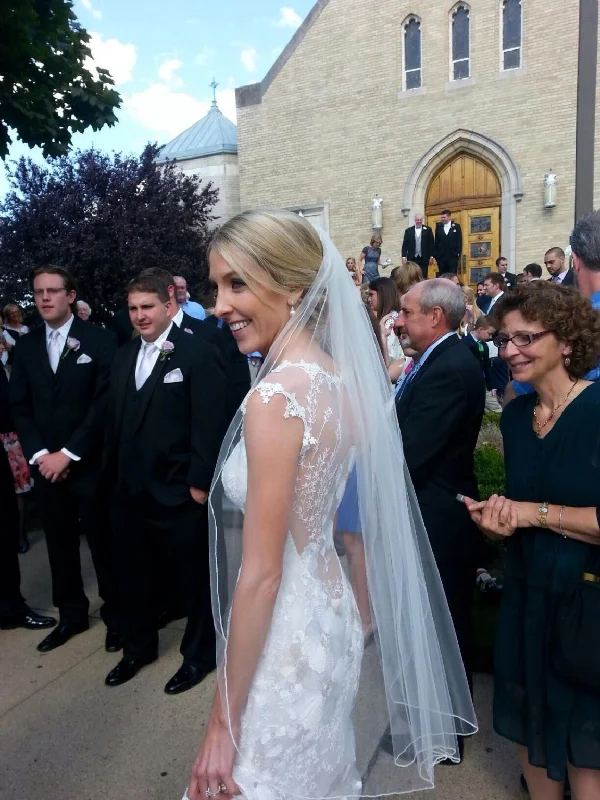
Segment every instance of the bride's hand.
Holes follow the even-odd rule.
[[[223,718],[220,708],[220,700],[218,694],[209,722],[203,743],[192,768],[192,772],[187,793],[189,800],[204,800],[211,796],[221,798],[232,797],[241,793],[232,776],[233,767],[237,751],[232,738],[227,720]],[[224,792],[219,788],[224,785]]]

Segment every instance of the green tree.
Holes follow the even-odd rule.
[[[112,125],[118,120],[114,112],[121,106],[121,97],[113,88],[114,82],[106,70],[98,69],[96,78],[84,65],[91,52],[87,44],[91,36],[80,26],[72,9],[72,0],[0,0],[0,158],[5,158],[12,140],[9,132],[12,128],[26,145],[41,147],[45,156],[60,156],[68,151],[73,133],[85,131],[88,127],[98,130],[105,125]]]
[[[11,188],[0,208],[0,295],[6,301],[12,299],[27,305],[31,302],[29,279],[33,267],[45,264],[55,264],[69,269],[78,281],[80,297],[90,303],[99,319],[105,319],[124,302],[126,283],[144,268],[158,266],[185,277],[193,298],[206,288],[207,276],[206,251],[213,208],[218,198],[218,190],[196,176],[187,176],[171,164],[159,167],[155,160],[160,148],[149,144],[140,157],[107,154],[94,149],[79,151],[41,165],[24,158],[5,168]]]

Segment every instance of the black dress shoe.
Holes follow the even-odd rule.
[[[22,534],[20,537],[18,550],[19,554],[24,554],[30,550],[30,544],[28,538],[26,534]]]
[[[106,676],[105,683],[108,686],[115,687],[123,684],[135,677],[140,670],[145,666],[157,660],[156,657],[149,659],[127,658],[123,658],[111,672]]]
[[[38,644],[37,650],[41,652],[49,652],[67,643],[72,637],[89,629],[89,623],[86,618],[85,623],[74,624],[70,623],[60,622],[57,628]]]
[[[26,606],[20,611],[0,620],[0,629],[10,629],[23,628],[31,630],[39,630],[53,627],[57,624],[55,619],[51,617],[38,615]]]
[[[105,648],[106,652],[112,653],[120,651],[123,647],[123,643],[121,635],[119,631],[112,630],[108,629],[106,634],[105,643]]]
[[[184,662],[182,666],[168,682],[165,687],[164,691],[168,694],[173,695],[187,691],[200,683],[208,675],[215,669],[215,666],[205,666],[201,667]]]

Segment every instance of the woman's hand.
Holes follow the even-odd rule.
[[[492,495],[487,501],[477,502],[465,497],[464,501],[472,519],[487,536],[505,538],[513,535],[516,529],[520,527],[516,504],[502,496]]]
[[[193,766],[187,794],[189,800],[204,800],[212,796],[221,798],[232,797],[241,793],[232,776],[233,767],[237,751],[227,721],[222,714],[218,688],[217,695],[208,725],[204,740]],[[206,794],[208,789],[212,795]]]

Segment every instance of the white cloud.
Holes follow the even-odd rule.
[[[110,39],[104,40],[101,34],[91,32],[89,46],[92,53],[92,58],[86,60],[86,66],[90,71],[95,72],[95,68],[102,68],[108,70],[117,85],[123,84],[131,80],[133,71],[137,58],[136,48],[132,43],[125,44],[116,39]]]
[[[280,10],[280,17],[276,24],[277,26],[281,27],[298,28],[302,22],[301,16],[291,7],[282,7]]]
[[[174,91],[173,87],[163,82],[151,84],[146,90],[124,97],[124,108],[137,122],[162,141],[173,138],[188,128],[208,113],[211,104],[209,100],[200,100],[185,92]],[[232,88],[217,91],[217,101],[220,109],[231,121],[236,122],[235,93]]]
[[[177,75],[175,73],[182,68],[183,65],[180,59],[171,59],[162,63],[158,71],[158,75],[164,83],[174,88],[179,87],[183,85],[183,80]]]
[[[245,68],[250,72],[255,72],[256,68],[257,50],[254,48],[247,48],[242,51],[240,55],[241,61]]]
[[[200,52],[196,55],[195,59],[195,63],[200,66],[205,65],[215,55],[215,51],[211,49],[205,45]]]
[[[83,6],[91,13],[94,18],[98,20],[102,19],[102,12],[94,7],[91,0],[82,0]]]

